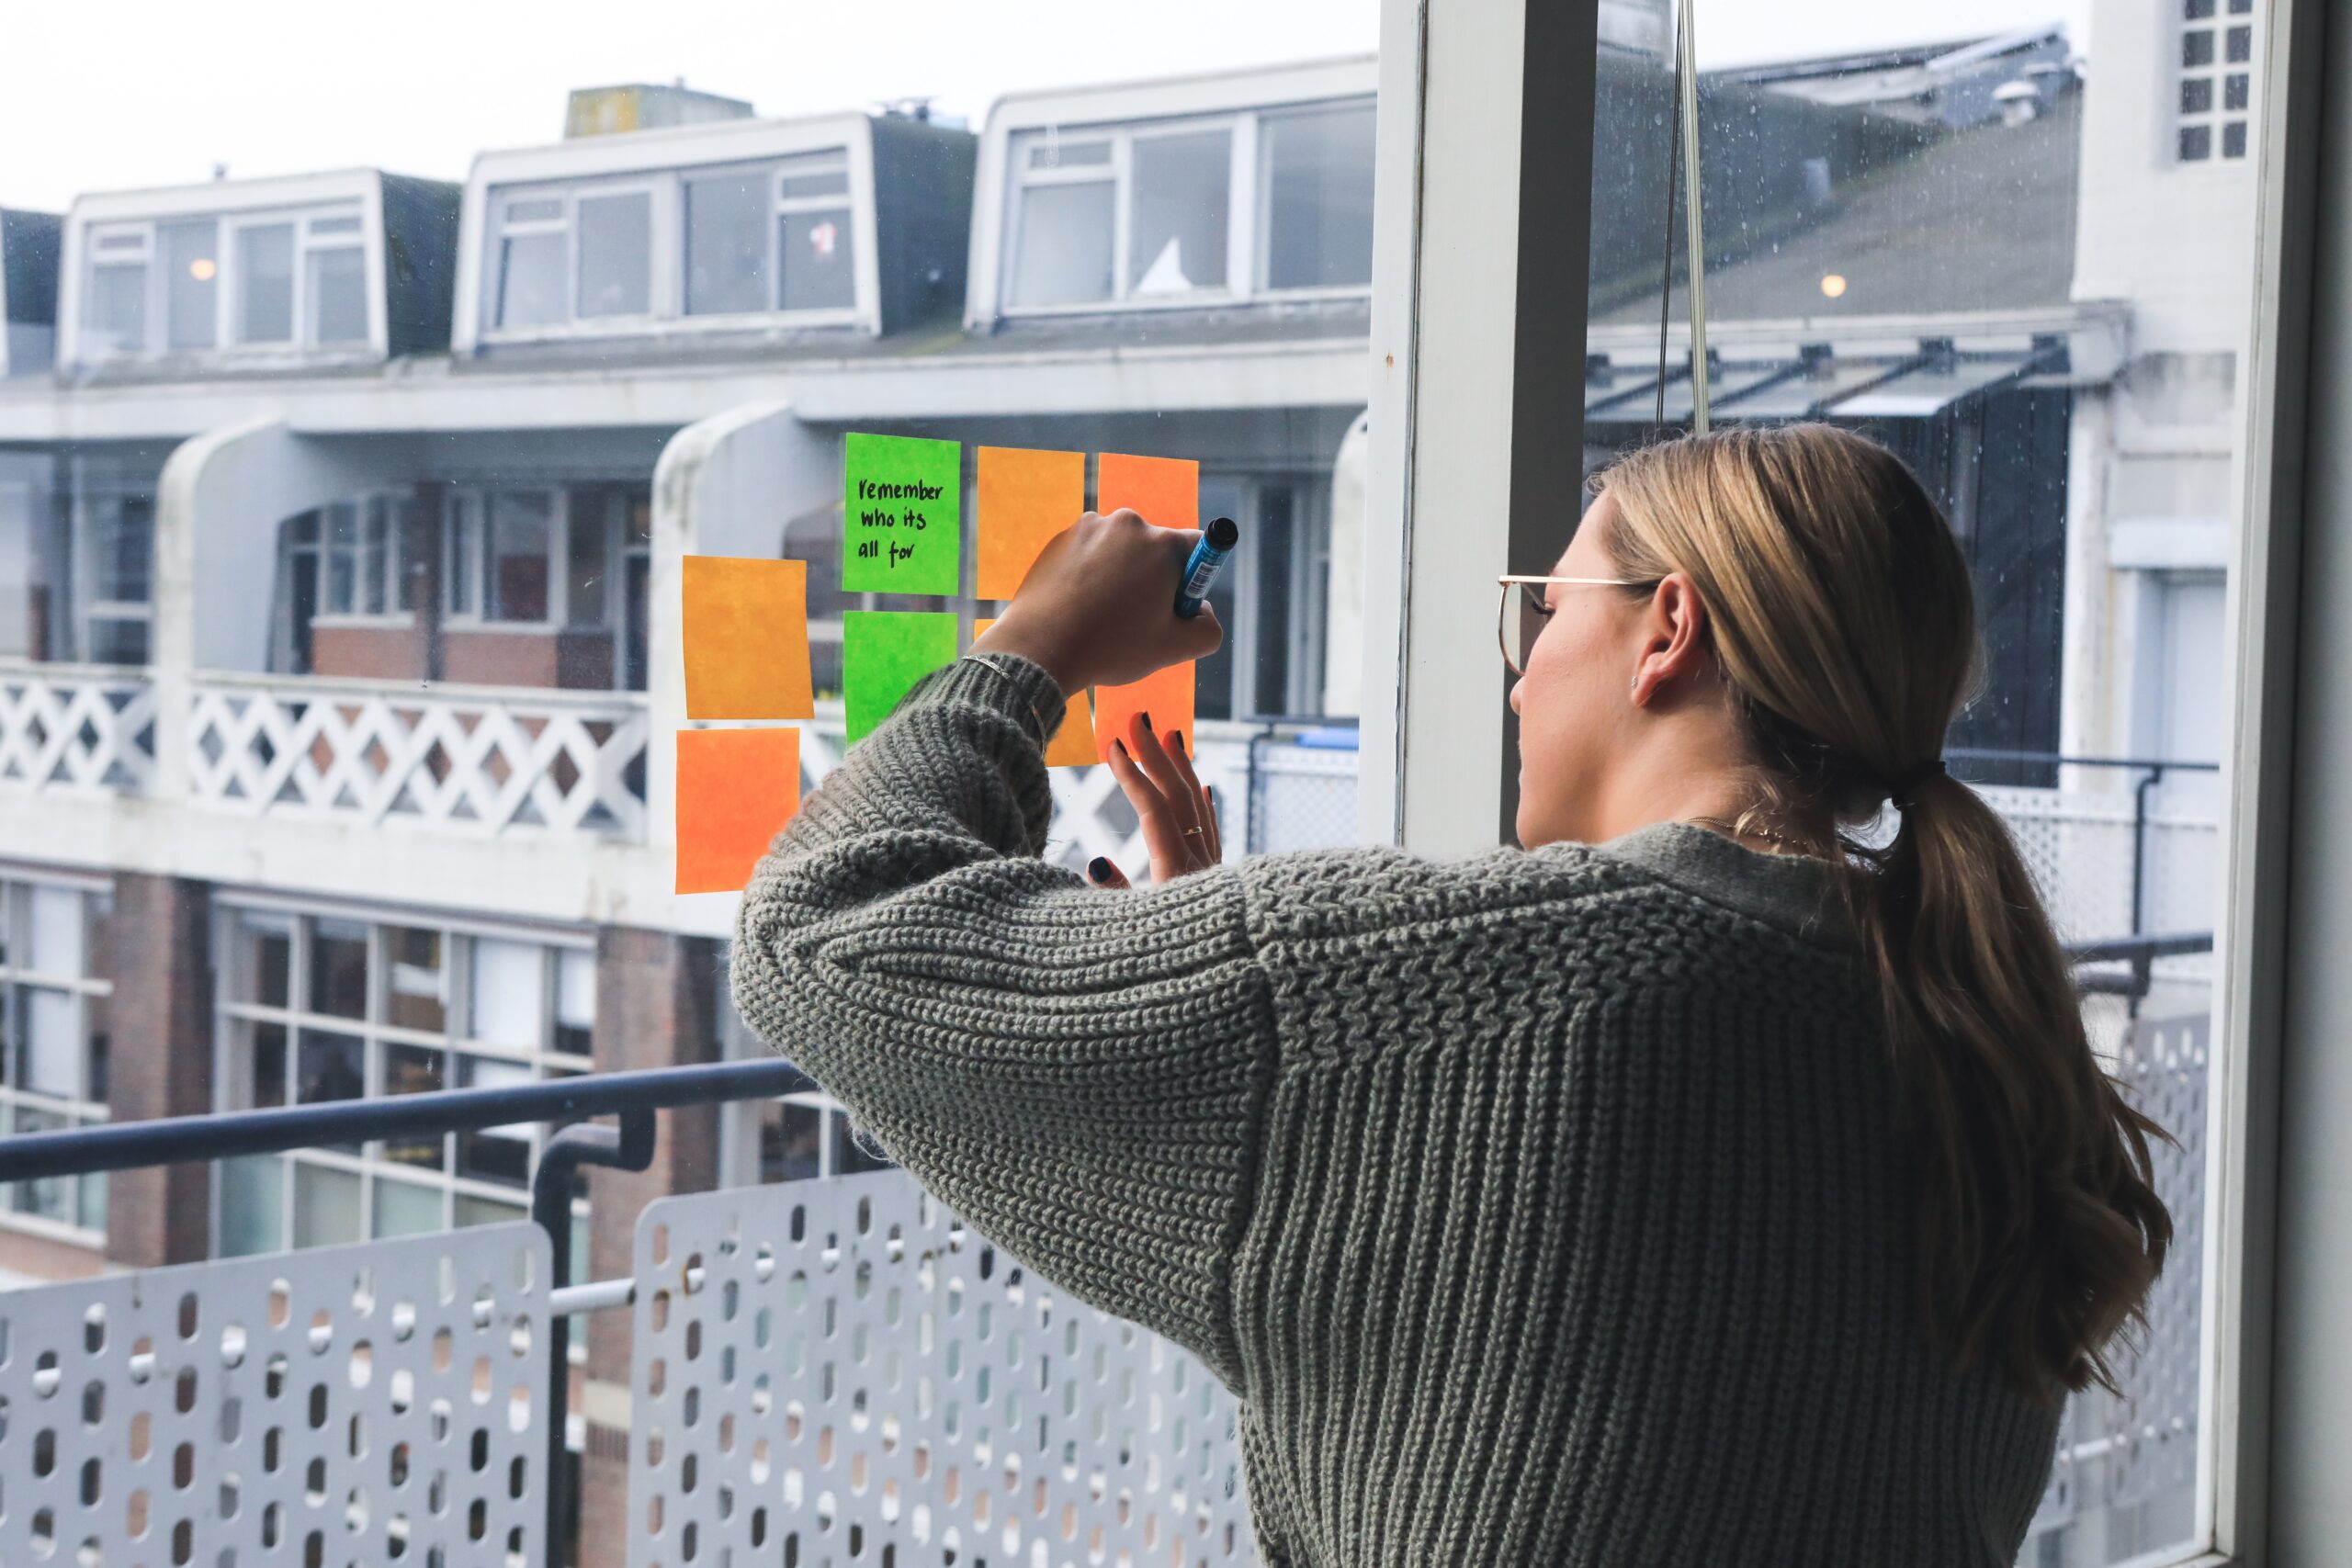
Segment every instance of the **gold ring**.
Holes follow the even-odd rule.
[[[1183,830],[1183,836],[1195,836],[1204,834],[1204,829],[1200,826],[1195,826]]]

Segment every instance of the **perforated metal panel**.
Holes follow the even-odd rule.
[[[646,1209],[637,1232],[628,1562],[637,1568],[788,1564],[792,1568],[1068,1568],[1113,1562],[1133,1568],[1220,1568],[1254,1562],[1231,1395],[1187,1352],[1031,1279],[898,1171],[668,1199]]]
[[[352,1247],[177,1267],[0,1294],[0,1563],[128,1568],[230,1568],[263,1564],[528,1568],[541,1562],[548,1243],[537,1226],[519,1224]]]
[[[2200,1391],[2200,1331],[2211,1027],[2208,1016],[2134,1021],[2111,1068],[2127,1096],[2178,1141],[2151,1145],[2156,1190],[2173,1217],[2175,1233],[2167,1264],[2146,1303],[2145,1341],[2118,1362],[2124,1399],[2095,1389],[2070,1399],[2059,1436],[2052,1476],[2033,1525],[2037,1535],[2084,1524],[2108,1527],[2128,1545],[2115,1556],[2170,1542],[2193,1518]],[[2067,1560],[2104,1561],[2106,1553],[2067,1554]],[[2120,1522],[2135,1512],[2145,1521]]]

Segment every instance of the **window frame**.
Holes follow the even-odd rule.
[[[1258,303],[1369,299],[1373,283],[1274,288],[1265,282],[1269,270],[1265,123],[1328,109],[1377,102],[1359,92],[1283,99],[1241,107],[1135,118],[1015,125],[1004,132],[1003,173],[993,310],[1001,319],[1045,318],[1239,306]],[[1136,142],[1221,130],[1229,132],[1226,283],[1171,295],[1136,295],[1129,279],[1134,208],[1134,150]],[[1113,183],[1113,291],[1110,299],[1055,304],[1018,304],[1012,297],[1025,229],[1024,195],[1032,187],[1068,184],[1097,184]],[[1088,143],[1101,141],[1113,145],[1108,175],[1093,164],[1032,169],[1028,150],[1045,142]]]
[[[579,483],[458,484],[445,490],[442,513],[439,604],[444,627],[468,633],[619,634],[624,628],[626,582],[621,569],[628,540],[628,491],[609,483],[584,481]],[[487,544],[489,498],[494,494],[536,494],[549,499],[548,616],[529,621],[492,618],[481,613],[485,582],[481,570]],[[570,622],[570,543],[575,509],[585,504],[601,510],[608,585],[603,617],[594,624],[574,625]],[[477,535],[472,572],[462,585],[457,569],[470,533]],[[460,601],[460,586],[469,588],[469,602]]]
[[[384,1098],[388,1055],[396,1046],[440,1053],[444,1088],[455,1088],[463,1061],[488,1061],[525,1068],[535,1081],[560,1081],[596,1071],[593,1049],[585,1054],[557,1050],[561,959],[573,953],[595,956],[594,930],[495,922],[404,908],[226,893],[214,900],[213,943],[217,953],[213,1036],[215,1111],[248,1109],[253,1026],[276,1027],[284,1031],[286,1104],[300,1104],[299,1055],[305,1033],[346,1036],[361,1041],[363,1095]],[[334,1171],[358,1179],[362,1240],[378,1240],[376,1196],[379,1181],[433,1190],[440,1197],[442,1231],[458,1228],[458,1203],[469,1199],[512,1208],[518,1222],[529,1215],[530,1190],[462,1173],[457,1134],[444,1134],[438,1168],[414,1167],[390,1157],[381,1138],[364,1140],[357,1153],[316,1147],[254,1157],[278,1161],[277,1236],[282,1249],[295,1249],[299,1174],[305,1167]],[[471,1036],[472,944],[486,940],[529,945],[539,950],[539,1038],[528,1046],[489,1042]],[[315,925],[322,920],[361,924],[367,929],[365,1000],[358,1019],[318,1012],[306,991]],[[393,963],[388,934],[393,928],[422,928],[440,934],[443,1019],[438,1031],[394,1023],[389,1019]],[[287,933],[287,991],[282,1000],[242,998],[235,982],[248,951],[241,943],[249,925],[282,923]],[[217,1259],[224,1255],[227,1161],[211,1163],[208,1253]],[[531,1166],[554,1129],[548,1122],[530,1124]],[[587,1215],[585,1201],[574,1201],[575,1225]]]
[[[2168,0],[2173,15],[2168,31],[2166,135],[2170,138],[2163,161],[2181,170],[2245,169],[2256,159],[2256,139],[2264,118],[2258,77],[2266,67],[2266,44],[2260,26],[2264,7],[2255,0],[2212,0],[2211,14],[2198,18],[2188,16],[2189,0]],[[2190,35],[2203,35],[2211,40],[2212,54],[2201,63],[2189,64],[2187,54]],[[2190,111],[2184,97],[2193,83],[2205,85],[2210,95],[2204,107]],[[2229,88],[2233,77],[2245,78],[2246,103],[2230,107]],[[2240,29],[2247,35],[2247,58],[2231,59],[2230,36]],[[2191,135],[2202,132],[2204,152],[2191,157],[2185,149]],[[2228,151],[2234,130],[2237,152]]]
[[[8,1060],[0,1066],[0,1137],[13,1133],[19,1112],[62,1117],[66,1127],[101,1125],[111,1120],[108,1100],[94,1093],[89,1046],[91,1004],[109,1006],[115,989],[111,976],[97,974],[97,929],[111,914],[112,881],[0,863],[0,1051]],[[73,1093],[62,1095],[16,1083],[18,1034],[28,1027],[23,998],[32,990],[68,997],[74,1046]],[[107,1177],[97,1174],[52,1179],[71,1184],[74,1221],[60,1221],[17,1207],[18,1183],[0,1188],[0,1228],[93,1248],[105,1246],[106,1224],[92,1227],[78,1223],[85,1205],[94,1201],[103,1215]],[[81,926],[80,975],[38,969],[29,961],[30,908],[35,892],[62,893],[74,898]]]
[[[130,218],[90,218],[72,275],[76,295],[73,319],[75,361],[89,367],[216,362],[226,367],[258,362],[370,356],[376,354],[381,318],[368,200],[356,193],[269,205],[207,208]],[[209,221],[216,227],[212,344],[208,347],[173,348],[168,344],[168,282],[164,276],[159,230],[170,225]],[[241,238],[247,230],[292,225],[291,333],[289,339],[249,342],[242,337],[243,270]],[[310,298],[310,258],[315,252],[354,250],[360,258],[366,330],[360,338],[322,343],[315,336],[316,302]],[[134,254],[143,268],[143,342],[136,351],[94,349],[89,314],[96,273],[101,266],[129,265]],[[107,252],[106,243],[136,234],[141,245]],[[353,220],[349,230],[318,230],[317,223]]]
[[[413,581],[409,573],[409,536],[414,523],[414,497],[401,490],[378,490],[315,509],[321,522],[314,547],[318,561],[318,608],[310,618],[312,627],[405,629],[415,625],[416,605],[400,608],[401,587]],[[352,579],[356,591],[360,587],[368,545],[365,536],[368,518],[381,506],[385,530],[382,591],[385,608],[380,612],[334,609],[332,603],[333,558],[346,548],[355,553]],[[359,522],[361,536],[347,547],[332,543],[329,529],[329,514],[336,506],[352,506]]]
[[[494,346],[695,333],[868,325],[876,312],[869,291],[871,195],[865,162],[853,140],[639,170],[512,179],[489,185],[483,192],[481,239],[473,248],[478,274],[475,345]],[[763,243],[770,308],[755,310],[689,313],[686,307],[686,186],[691,180],[723,175],[731,169],[758,172],[764,182]],[[583,198],[642,192],[650,197],[649,310],[643,314],[582,317],[578,314],[579,202]],[[778,253],[780,220],[791,213],[838,209],[849,214],[853,299],[846,305],[787,310],[780,306],[782,281]],[[564,315],[559,321],[508,328],[497,321],[503,272],[503,242],[514,231],[565,235]],[[829,171],[807,166],[828,159],[836,163],[845,185],[840,195],[787,197],[780,192],[783,178]],[[526,220],[519,231],[504,214],[511,202],[553,198],[563,202],[562,219]]]

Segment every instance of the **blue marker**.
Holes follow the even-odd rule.
[[[1214,517],[1193,548],[1184,567],[1182,585],[1175,601],[1175,614],[1185,619],[1195,618],[1212,584],[1238,543],[1238,527],[1230,517]]]

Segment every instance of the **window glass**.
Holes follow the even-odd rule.
[[[216,342],[219,269],[218,221],[209,219],[158,224],[157,238],[164,284],[166,333],[165,346],[173,351],[213,347]]]
[[[650,309],[651,198],[647,192],[638,191],[582,197],[578,201],[579,279],[576,314],[582,318],[644,315]]]
[[[560,231],[509,234],[503,240],[499,255],[496,321],[503,328],[516,329],[553,325],[567,317],[564,280],[568,238]]]
[[[684,309],[689,315],[760,311],[773,308],[766,281],[767,217],[770,206],[768,176],[764,171],[743,171],[691,177],[684,182],[686,216]]]
[[[294,229],[291,223],[246,226],[237,231],[238,339],[245,344],[289,343],[294,334]]]
[[[330,614],[354,614],[358,598],[359,553],[359,518],[357,507],[348,502],[336,502],[324,509],[323,561],[325,566],[324,607]]]
[[[96,499],[92,509],[96,535],[93,564],[96,578],[94,597],[105,603],[140,603],[149,600],[153,557],[153,502],[148,496],[108,496]]]
[[[310,1011],[356,1020],[367,1016],[368,927],[360,921],[321,919],[311,922],[310,933]]]
[[[1133,147],[1133,186],[1128,287],[1133,295],[1179,294],[1222,288],[1226,282],[1231,136],[1227,130],[1136,137]]]
[[[498,621],[537,623],[548,619],[549,562],[553,506],[550,495],[538,491],[497,491],[489,496],[483,579],[488,602],[481,608],[485,618]]]
[[[541,1023],[546,1005],[543,968],[544,949],[536,944],[479,937],[472,942],[471,1005],[468,1034],[473,1040],[521,1048],[536,1047],[542,1036]]]
[[[90,269],[91,287],[84,321],[92,356],[142,354],[146,345],[147,265],[142,262],[100,263]]]
[[[431,928],[393,926],[383,929],[388,970],[386,980],[386,1021],[396,1027],[438,1033],[447,1023],[447,974],[443,962],[444,934]]]
[[[1115,186],[1107,181],[1034,186],[1023,189],[1010,302],[1024,307],[1107,301],[1112,297]]]
[[[558,977],[554,1048],[564,1053],[585,1055],[592,1051],[596,1009],[596,965],[593,953],[570,949],[557,950]]]
[[[854,259],[851,209],[846,207],[785,213],[779,220],[780,309],[787,311],[849,308],[854,305]]]
[[[368,334],[368,308],[363,250],[354,245],[311,251],[306,261],[312,344],[324,346],[367,342]]]
[[[51,977],[72,977],[83,975],[86,954],[85,895],[69,888],[36,884],[26,890],[24,961],[32,973]]]
[[[1270,117],[1262,122],[1265,286],[1271,289],[1368,286],[1371,270],[1374,107],[1356,104]]]
[[[567,623],[574,627],[595,628],[607,625],[608,539],[611,525],[607,493],[590,490],[572,493],[568,499]]]

